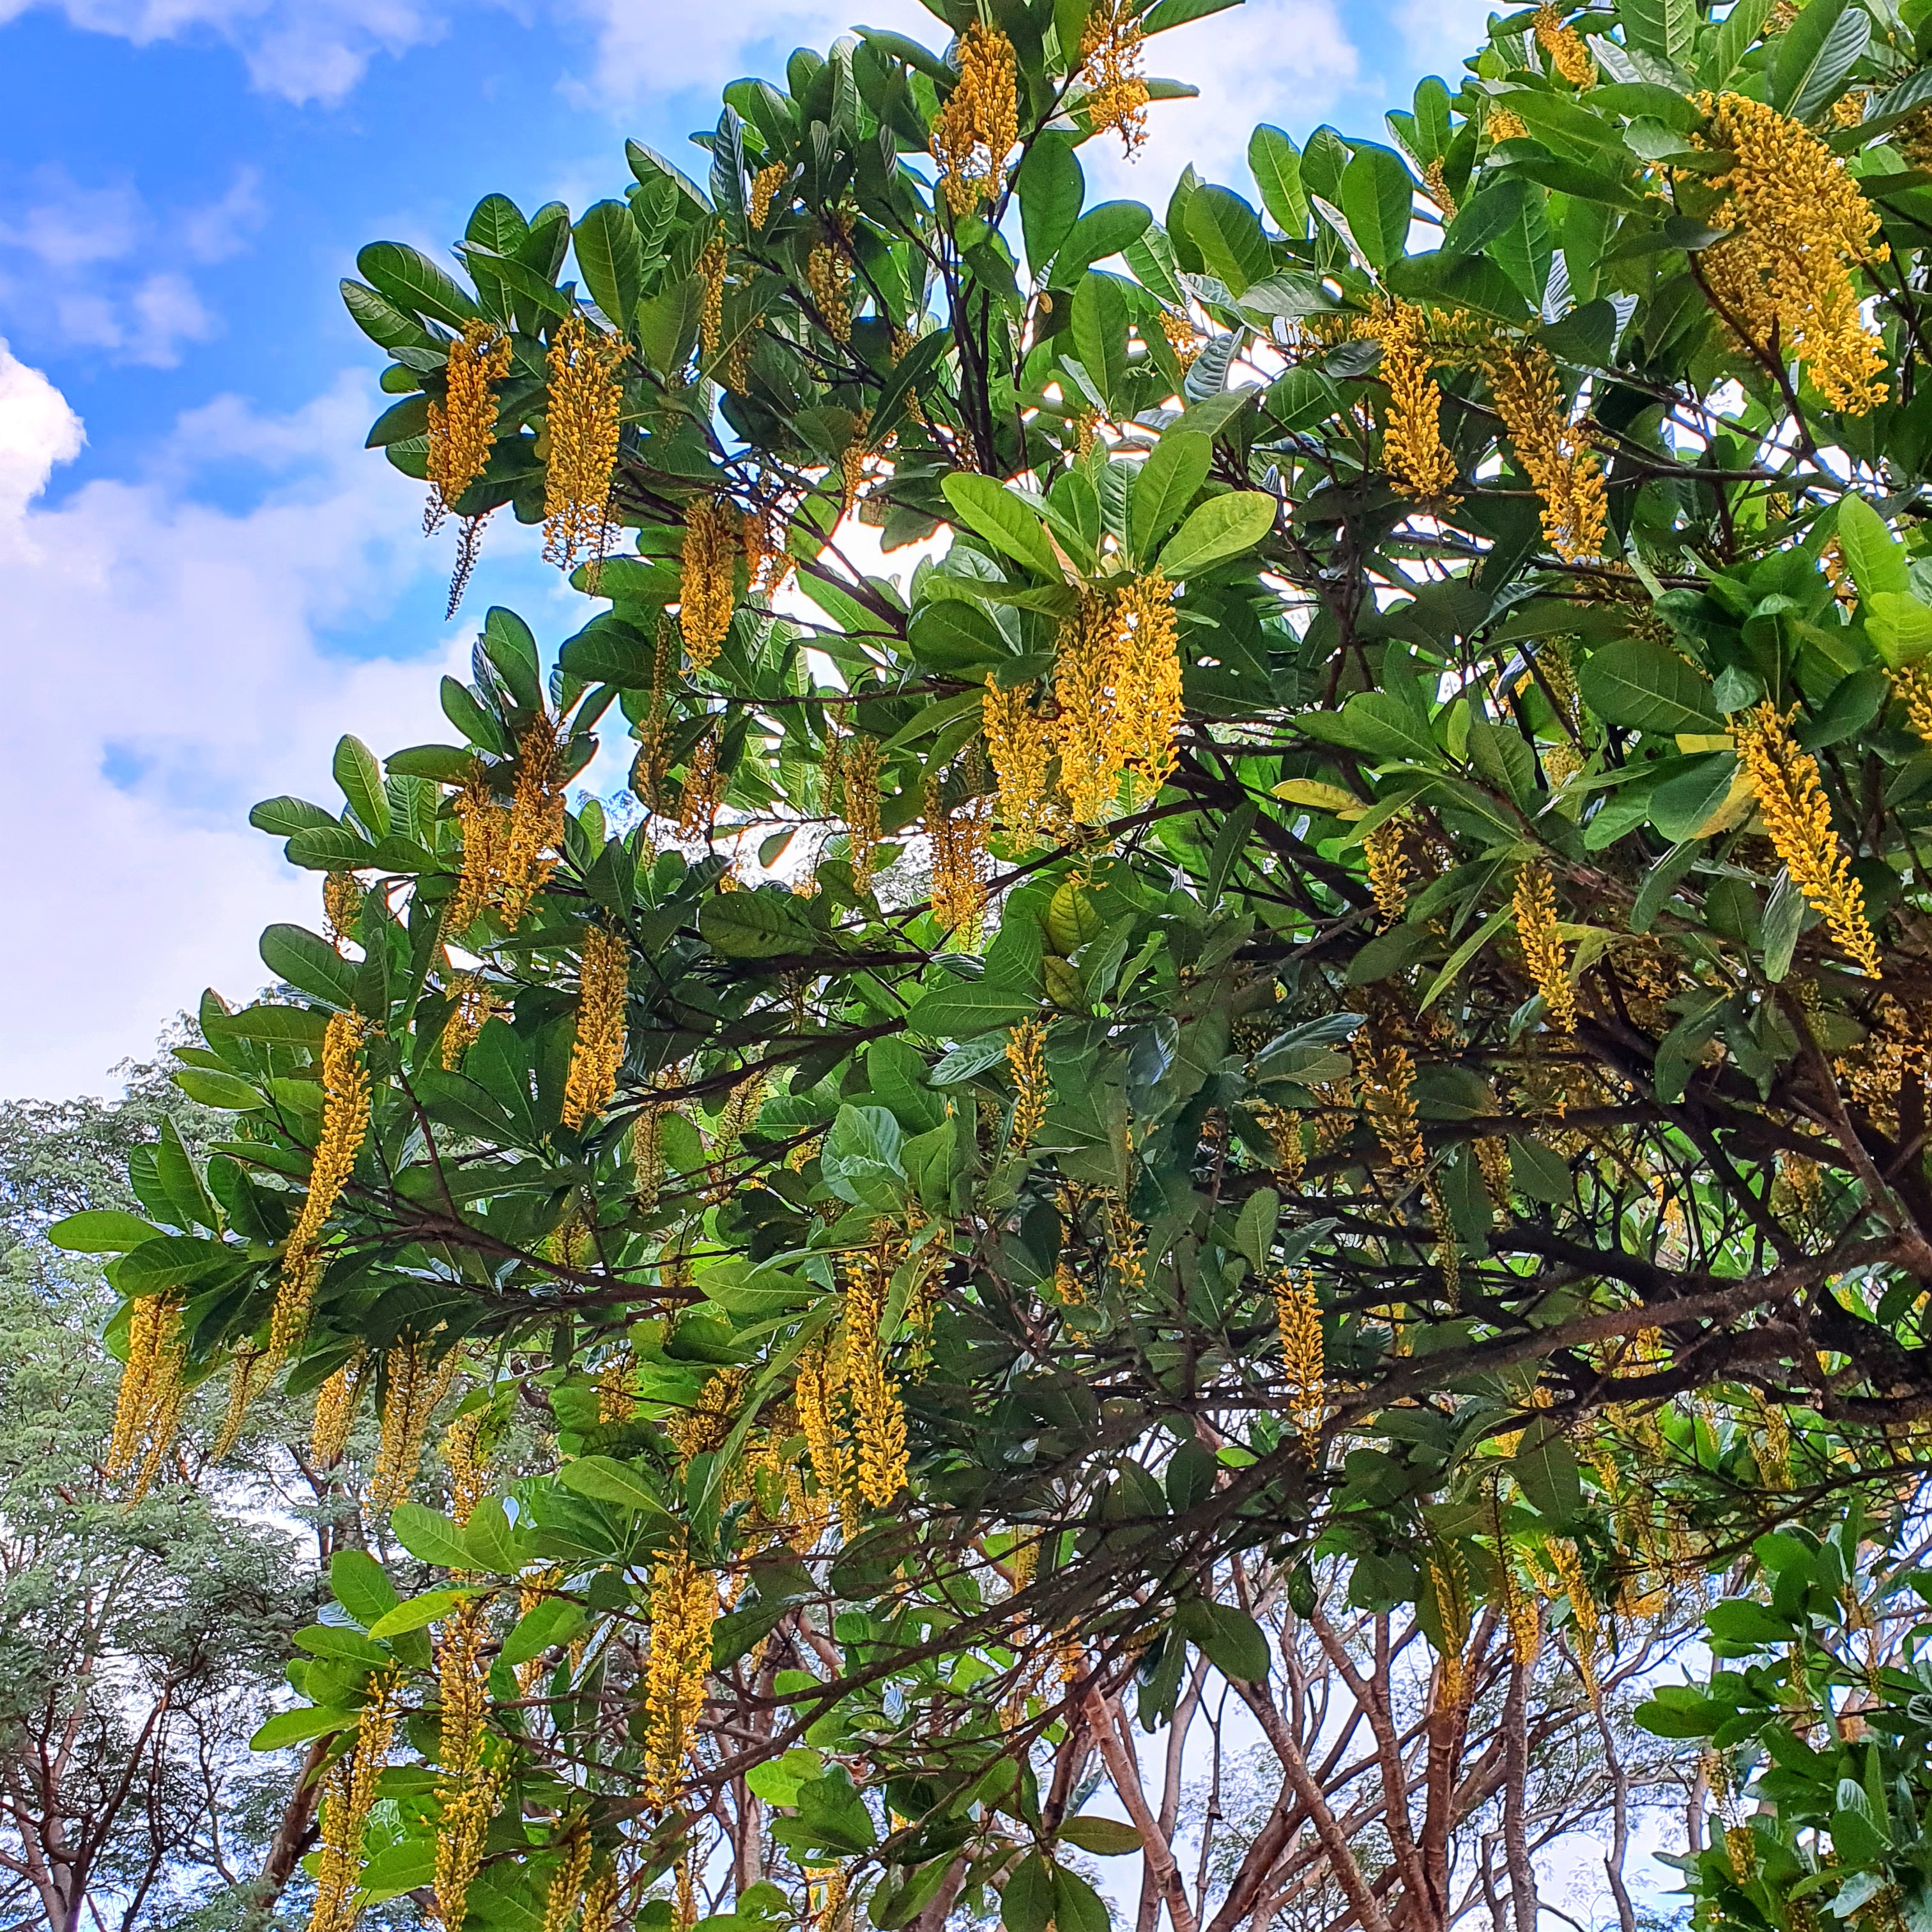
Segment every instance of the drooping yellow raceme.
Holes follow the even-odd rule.
[[[434,530],[469,486],[484,472],[494,444],[499,412],[494,386],[508,374],[512,351],[508,336],[496,324],[475,320],[448,345],[444,399],[428,399],[426,465],[432,493],[425,518],[425,530]]]
[[[1576,1023],[1575,992],[1568,973],[1565,946],[1558,932],[1553,881],[1546,864],[1534,860],[1519,868],[1514,890],[1514,909],[1519,942],[1532,980],[1544,1001],[1551,1025],[1565,1033],[1574,1032]]]
[[[982,796],[970,797],[949,808],[942,803],[938,781],[928,778],[924,788],[924,818],[931,845],[932,866],[932,909],[934,915],[962,947],[977,945],[986,908],[988,880],[985,860],[987,837],[991,830],[992,801]]]
[[[363,1839],[395,1730],[402,1669],[397,1665],[374,1677],[362,1710],[352,1750],[336,1761],[328,1775],[320,1811],[316,1882],[308,1932],[350,1932],[358,1914],[356,1895],[362,1874]]]
[[[304,1206],[284,1249],[280,1283],[272,1318],[269,1353],[272,1365],[292,1358],[306,1330],[310,1303],[320,1269],[322,1232],[352,1172],[368,1128],[370,1115],[370,1077],[360,1054],[368,1025],[352,1009],[331,1015],[324,1034],[320,1067],[323,1101],[322,1121]]]
[[[519,740],[512,802],[503,834],[496,902],[506,932],[514,933],[533,899],[554,872],[563,836],[566,798],[560,770],[559,724],[546,712],[539,710]]]
[[[850,298],[850,257],[842,243],[822,242],[812,247],[807,260],[806,281],[814,304],[828,332],[839,343],[850,342],[852,330]]]
[[[1023,850],[1034,843],[1050,816],[1048,776],[1054,749],[1054,724],[1035,707],[1036,686],[1030,682],[1003,692],[989,673],[982,709],[988,754],[1000,788],[998,808],[1001,830]]]
[[[318,1391],[312,1425],[310,1458],[314,1468],[328,1470],[340,1461],[346,1449],[361,1391],[363,1352],[359,1345],[352,1356],[326,1379]]]
[[[144,1495],[174,1438],[184,1401],[182,1377],[187,1354],[182,1324],[187,1298],[176,1291],[137,1297],[129,1311],[126,1361],[118,1388],[115,1421],[104,1468],[110,1478],[125,1474],[142,1457],[134,1496]]]
[[[682,1552],[659,1561],[653,1568],[650,1601],[651,1634],[644,1701],[645,1763],[642,1796],[646,1805],[661,1813],[674,1804],[682,1785],[686,1762],[695,1739],[710,1670],[712,1630],[719,1607],[714,1579]]]
[[[450,1390],[458,1364],[453,1348],[433,1361],[429,1344],[406,1332],[385,1358],[386,1381],[380,1420],[380,1442],[368,1498],[370,1509],[386,1513],[406,1498],[416,1472],[433,1413]]]
[[[352,872],[330,872],[324,876],[323,905],[326,934],[340,951],[344,944],[355,940],[364,900],[362,886]]]
[[[623,392],[614,374],[624,356],[623,339],[604,338],[574,312],[556,326],[548,353],[547,439],[544,557],[568,573],[581,554],[596,561],[602,556],[609,526],[609,497],[620,433]]]
[[[848,1534],[856,1525],[850,1447],[839,1417],[838,1406],[846,1384],[848,1353],[842,1336],[832,1335],[808,1348],[800,1358],[796,1378],[795,1399],[800,1430],[806,1438],[807,1452],[820,1502],[828,1511],[835,1507]]]
[[[1363,1105],[1390,1165],[1400,1172],[1419,1175],[1426,1159],[1413,1091],[1415,1075],[1414,1060],[1406,1047],[1399,1043],[1378,1044],[1365,1027],[1354,1038],[1356,1076],[1362,1091]]]
[[[1377,302],[1364,324],[1366,334],[1382,346],[1382,356],[1378,373],[1390,392],[1390,414],[1383,437],[1383,460],[1402,491],[1420,502],[1449,507],[1456,501],[1452,493],[1457,473],[1454,459],[1442,440],[1439,422],[1442,392],[1430,372],[1432,362],[1423,311],[1413,304]]]
[[[1039,1020],[1027,1020],[1010,1030],[1004,1053],[1015,1083],[1016,1097],[1007,1150],[1015,1156],[1023,1154],[1030,1144],[1043,1120],[1051,1091],[1044,1052],[1045,1026]]]
[[[1325,1412],[1325,1359],[1321,1316],[1312,1272],[1303,1269],[1285,1270],[1276,1278],[1274,1292],[1282,1349],[1286,1417],[1300,1438],[1305,1455],[1312,1463],[1320,1454],[1322,1428]]]
[[[1380,924],[1385,928],[1400,922],[1406,908],[1412,869],[1404,848],[1403,826],[1399,816],[1384,820],[1364,836],[1363,848],[1368,879]]]
[[[1882,968],[1876,941],[1864,910],[1863,891],[1837,838],[1816,758],[1798,746],[1789,734],[1786,717],[1768,700],[1738,718],[1730,734],[1738,756],[1753,780],[1760,817],[1777,854],[1804,898],[1823,920],[1835,940],[1872,977],[1879,977]]]
[[[1150,92],[1140,69],[1144,32],[1140,14],[1130,0],[1097,0],[1088,14],[1080,44],[1081,65],[1090,90],[1082,102],[1094,137],[1113,130],[1120,134],[1125,154],[1131,158],[1144,142]]]
[[[626,1046],[630,952],[623,935],[595,925],[586,930],[583,944],[575,1030],[562,1111],[565,1124],[575,1132],[607,1108],[615,1094]]]
[[[1056,664],[1057,736],[1063,784],[1076,822],[1097,825],[1111,818],[1121,802],[1124,782],[1156,793],[1176,762],[1174,740],[1184,712],[1178,639],[1171,588],[1160,573],[1154,572],[1113,594],[1090,592],[1060,628]]]
[[[1590,87],[1596,78],[1595,69],[1583,38],[1575,28],[1565,23],[1564,9],[1548,4],[1538,7],[1532,23],[1538,43],[1550,56],[1552,64],[1562,77],[1580,89]]]
[[[897,1380],[887,1368],[880,1335],[898,1249],[889,1233],[881,1233],[866,1250],[851,1258],[845,1270],[845,1322],[848,1386],[853,1411],[856,1464],[854,1486],[859,1499],[882,1508],[892,1502],[906,1484],[908,1461],[907,1430]]]
[[[958,40],[958,80],[931,124],[929,144],[947,203],[956,216],[968,212],[981,202],[996,200],[1004,185],[1005,161],[1018,139],[1018,63],[1012,43],[998,26],[976,20]]]
[[[1579,426],[1572,423],[1554,363],[1540,346],[1521,344],[1496,344],[1486,358],[1491,391],[1497,409],[1525,471],[1543,500],[1542,526],[1545,537],[1564,561],[1573,562],[1599,556],[1602,550],[1607,522],[1607,496],[1600,464]]]
[[[883,766],[883,746],[878,737],[859,734],[845,749],[842,770],[844,810],[854,886],[862,893],[871,890],[880,834],[880,775]]]
[[[729,255],[722,231],[714,233],[698,256],[694,272],[700,283],[699,337],[701,352],[707,360],[716,353],[722,338],[724,288]]]
[[[766,226],[778,189],[784,184],[790,172],[788,163],[775,161],[758,169],[752,181],[748,204],[749,222],[753,231],[762,231]]]
[[[1711,220],[1736,232],[1700,254],[1699,265],[1727,326],[1762,356],[1801,362],[1832,407],[1857,415],[1866,412],[1886,393],[1876,379],[1885,364],[1882,340],[1864,322],[1852,274],[1856,268],[1887,259],[1887,246],[1874,242],[1880,218],[1840,158],[1803,125],[1762,103],[1732,92],[1714,98],[1706,92],[1695,98],[1709,118],[1708,145],[1735,154],[1735,166],[1713,184],[1729,195]]]

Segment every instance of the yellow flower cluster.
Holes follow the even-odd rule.
[[[224,1414],[209,1450],[210,1461],[218,1464],[224,1461],[237,1441],[260,1382],[266,1383],[269,1362],[268,1350],[256,1347],[252,1340],[245,1340],[236,1344],[230,1354],[228,1399]]]
[[[1287,1420],[1299,1436],[1304,1454],[1312,1465],[1320,1456],[1322,1428],[1325,1410],[1325,1363],[1321,1315],[1312,1274],[1305,1269],[1286,1270],[1276,1277],[1273,1290],[1282,1354],[1285,1406]]]
[[[842,763],[844,812],[855,890],[862,893],[870,890],[880,835],[880,775],[883,766],[883,746],[878,738],[860,734],[845,748]]]
[[[453,975],[446,989],[453,1007],[445,1023],[440,1042],[442,1064],[448,1071],[459,1069],[469,1047],[472,1045],[491,1016],[505,1006],[502,997],[476,973]]]
[[[495,803],[492,784],[479,767],[473,771],[457,795],[454,806],[462,842],[462,868],[458,889],[448,903],[446,926],[453,934],[466,932],[486,907],[496,903],[501,896],[503,858],[507,844],[508,812]]]
[[[1872,244],[1880,219],[1840,158],[1805,128],[1764,104],[1730,93],[1696,97],[1709,118],[1709,144],[1734,154],[1735,166],[1713,184],[1729,191],[1713,222],[1737,230],[1700,256],[1703,274],[1728,325],[1761,356],[1802,362],[1832,408],[1860,415],[1885,395],[1876,379],[1884,363],[1881,340],[1863,322],[1852,270],[1886,257],[1887,248]]]
[[[742,531],[727,507],[708,496],[698,496],[687,506],[681,550],[679,623],[692,668],[703,673],[715,662],[732,622],[736,605],[735,566],[742,546]]]
[[[320,1067],[323,1101],[322,1120],[303,1209],[285,1246],[279,1287],[271,1322],[270,1356],[276,1365],[292,1357],[306,1330],[310,1302],[320,1268],[320,1250],[322,1229],[351,1174],[368,1130],[370,1113],[369,1075],[359,1056],[367,1024],[352,1009],[331,1015],[324,1034]]]
[[[1550,1024],[1561,1032],[1574,1033],[1576,1023],[1575,994],[1568,972],[1565,946],[1558,933],[1553,880],[1546,864],[1534,860],[1519,868],[1514,890],[1514,909],[1519,942],[1532,980],[1543,998]]]
[[[488,1706],[487,1644],[488,1635],[482,1599],[471,1598],[463,1602],[445,1623],[436,1648],[440,1714],[439,1758],[443,1774],[436,1786],[440,1809],[433,1886],[436,1914],[443,1932],[460,1932],[466,1916],[469,1886],[478,1869],[496,1798],[496,1780],[483,1765],[484,1720]]]
[[[1527,127],[1517,114],[1507,108],[1492,106],[1486,118],[1486,127],[1491,143],[1526,137],[1528,132]]]
[[[710,1667],[712,1629],[719,1610],[717,1588],[712,1576],[682,1553],[660,1560],[653,1568],[650,1606],[652,1627],[644,1700],[645,1764],[642,1792],[646,1804],[660,1813],[674,1804],[682,1786],[686,1760],[695,1739]]]
[[[1458,204],[1448,185],[1444,160],[1439,158],[1428,161],[1424,170],[1424,181],[1431,198],[1434,201],[1445,223],[1455,218]]]
[[[541,1932],[568,1932],[571,1922],[584,1896],[592,1858],[592,1846],[588,1832],[580,1828],[568,1838],[547,1892]]]
[[[1538,7],[1532,22],[1537,40],[1550,57],[1552,66],[1560,76],[1579,88],[1588,88],[1596,79],[1594,67],[1582,34],[1565,22],[1564,9],[1547,4]]]
[[[1549,1546],[1550,1561],[1571,1612],[1573,1642],[1578,1671],[1588,1698],[1594,1708],[1598,1700],[1599,1688],[1596,1666],[1600,1619],[1598,1609],[1583,1572],[1580,1553],[1574,1543],[1566,1538],[1552,1538]]]
[[[330,872],[325,875],[323,887],[323,910],[326,935],[340,951],[344,944],[356,939],[363,902],[363,890],[355,874],[350,872]]]
[[[568,572],[580,552],[601,559],[608,532],[609,496],[620,437],[622,392],[614,374],[625,352],[622,338],[605,339],[574,312],[556,326],[548,352],[546,491],[544,554],[547,560]]]
[[[142,1457],[135,1492],[136,1498],[145,1494],[175,1437],[184,1401],[182,1376],[187,1347],[182,1330],[185,1297],[165,1292],[140,1297],[131,1305],[127,1334],[128,1354],[118,1390],[114,1424],[106,1462],[106,1474],[117,1478],[133,1467],[137,1454]]]
[[[439,1361],[431,1362],[429,1344],[406,1332],[386,1354],[378,1455],[370,1483],[368,1502],[373,1510],[388,1511],[406,1498],[414,1479],[433,1413],[449,1391],[458,1365],[454,1350],[447,1351]]]
[[[1390,1164],[1400,1172],[1419,1174],[1426,1162],[1413,1092],[1415,1073],[1414,1060],[1407,1048],[1398,1043],[1377,1044],[1366,1028],[1355,1036],[1354,1056],[1357,1077],[1361,1089],[1362,1103]]]
[[[1049,800],[1049,766],[1054,752],[1054,723],[1034,707],[1036,686],[1030,682],[1004,692],[988,673],[982,710],[988,752],[998,784],[998,809],[1001,830],[1023,850],[1033,844],[1052,817]]]
[[[722,234],[716,232],[698,254],[694,270],[701,284],[699,323],[699,338],[702,355],[708,360],[717,351],[722,334],[724,295],[729,254]]]
[[[1733,747],[1754,782],[1760,814],[1777,854],[1808,903],[1821,916],[1838,944],[1873,978],[1882,970],[1876,941],[1864,912],[1863,892],[1837,838],[1816,759],[1797,746],[1789,734],[1786,719],[1766,700],[1732,726]]]
[[[898,1250],[889,1232],[881,1232],[867,1249],[849,1260],[845,1272],[846,1354],[856,1454],[854,1485],[858,1498],[880,1508],[891,1504],[906,1484],[908,1451],[906,1424],[897,1382],[887,1367],[880,1339],[880,1328]]]
[[[776,160],[756,170],[751,184],[748,210],[750,225],[754,231],[762,231],[766,226],[778,189],[784,184],[790,172],[787,163]]]
[[[1888,674],[1892,695],[1904,708],[1910,727],[1927,745],[1932,745],[1932,665],[1922,661]]]
[[[934,915],[963,949],[978,945],[987,899],[986,842],[992,827],[992,801],[983,796],[971,796],[950,810],[941,803],[938,782],[928,778],[924,789],[924,818],[930,842],[932,865],[932,908]]]
[[[566,1124],[576,1132],[607,1108],[615,1095],[626,1045],[630,956],[628,944],[622,934],[595,925],[586,930],[583,944],[574,1034],[562,1112]]]
[[[1163,308],[1160,313],[1158,323],[1162,334],[1173,351],[1184,374],[1197,360],[1204,345],[1191,319],[1185,314]]]
[[[1039,1020],[1028,1020],[1010,1028],[1004,1053],[1014,1081],[1016,1095],[1007,1150],[1015,1156],[1024,1154],[1037,1133],[1045,1115],[1051,1092],[1044,1052],[1045,1025]]]
[[[362,1709],[352,1748],[332,1765],[325,1784],[319,1821],[316,1881],[308,1932],[350,1932],[358,1916],[356,1894],[361,1876],[364,1835],[393,1738],[398,1714],[396,1700],[403,1672],[398,1665],[371,1679],[368,1700]]]
[[[1136,781],[1156,793],[1176,762],[1173,739],[1183,716],[1182,682],[1172,589],[1158,572],[1137,580],[1113,596],[1089,594],[1062,626],[1058,640],[1055,686],[1061,778],[1075,820],[1083,824],[1102,824],[1114,813],[1125,789],[1130,809]]]
[[[493,385],[508,374],[512,350],[508,337],[494,323],[477,320],[466,324],[462,334],[448,344],[445,398],[428,400],[427,470],[432,493],[425,518],[425,532],[437,528],[457,500],[485,469],[493,447],[497,420],[497,404]]]
[[[1131,158],[1145,141],[1149,89],[1139,70],[1144,34],[1139,13],[1131,0],[1097,0],[1088,14],[1079,48],[1081,67],[1090,90],[1081,105],[1085,109],[1094,137],[1115,130],[1121,134],[1125,154]]]
[[[1454,458],[1442,440],[1439,426],[1441,390],[1430,373],[1432,361],[1424,312],[1415,304],[1378,301],[1366,321],[1364,331],[1383,350],[1378,374],[1390,392],[1390,408],[1383,440],[1384,460],[1402,493],[1425,504],[1453,506],[1456,470]]]
[[[852,334],[850,258],[843,245],[824,242],[812,247],[807,260],[806,284],[825,328],[836,341],[849,342]]]
[[[498,907],[506,932],[514,932],[534,898],[555,869],[556,851],[562,841],[566,809],[557,722],[540,710],[519,740],[515,778],[502,856]]]
[[[460,1525],[466,1526],[476,1508],[488,1495],[490,1482],[481,1436],[487,1412],[479,1408],[458,1415],[445,1430],[439,1448],[449,1480],[449,1514]]]
[[[1400,923],[1406,909],[1412,868],[1404,847],[1403,826],[1399,816],[1385,819],[1364,836],[1363,846],[1367,877],[1380,923],[1385,928]]]
[[[839,1404],[845,1385],[846,1351],[841,1337],[826,1337],[806,1352],[800,1359],[795,1384],[795,1401],[800,1430],[805,1436],[813,1477],[824,1507],[837,1507],[843,1528],[849,1535],[856,1521],[851,1490],[851,1451],[839,1415]]]
[[[1540,346],[1504,344],[1496,346],[1486,358],[1492,396],[1530,482],[1543,498],[1542,527],[1546,540],[1566,562],[1594,558],[1601,553],[1606,523],[1606,492],[1600,464],[1578,426],[1571,423],[1554,363]]]
[[[1302,1136],[1302,1115],[1299,1111],[1284,1109],[1268,1101],[1251,1102],[1250,1110],[1269,1138],[1273,1156],[1273,1172],[1290,1188],[1298,1184],[1304,1172],[1306,1156]]]
[[[339,1462],[346,1449],[361,1393],[362,1353],[359,1344],[352,1357],[326,1379],[318,1390],[311,1430],[310,1459],[316,1469],[327,1470]]]
[[[1005,160],[1018,140],[1018,64],[1012,43],[999,28],[984,20],[975,20],[958,40],[958,79],[931,125],[929,145],[948,205],[956,215],[966,214],[982,201],[996,201],[1002,189]]]

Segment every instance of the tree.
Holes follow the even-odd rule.
[[[629,189],[582,212],[480,202],[448,272],[403,244],[371,244],[344,299],[392,362],[372,441],[460,524],[454,602],[488,518],[507,505],[599,610],[554,653],[500,608],[443,702],[460,743],[336,754],[342,808],[274,799],[254,819],[323,879],[327,933],[272,926],[262,953],[284,990],[238,1011],[211,994],[178,1082],[236,1124],[210,1156],[135,1173],[144,1218],[53,1231],[120,1258],[132,1465],[170,1442],[180,1380],[219,1365],[382,1426],[374,1500],[442,1582],[418,1596],[351,1548],[277,1742],[329,1739],[314,1925],[337,1932],[368,1902],[423,1892],[446,1925],[611,1922],[729,1901],[736,1920],[933,1926],[996,1898],[1008,1932],[1096,1928],[1105,1907],[1063,1849],[1132,1844],[1176,1932],[1198,1916],[1131,1750],[1216,1678],[1270,1726],[1281,1820],[1358,1924],[1432,1932],[1468,1906],[1472,1837],[1495,1802],[1516,1932],[1534,1921],[1521,1742],[1556,1718],[1534,1636],[1561,1643],[1622,1815],[1624,1745],[1594,1713],[1660,1604],[1858,1496],[1892,1536],[1915,1512],[1932,1210],[1924,1175],[1928,606],[1922,599],[1924,8],[1680,1],[1497,19],[1456,91],[1432,78],[1378,141],[1258,128],[1249,155],[1260,205],[1187,172],[1164,207],[1086,201],[1079,153],[1184,88],[1142,76],[1145,39],[1213,10],[1195,0],[938,0],[947,51],[870,28],[727,91],[704,187],[634,142]],[[1335,1685],[1348,1646],[1320,1640],[1335,1594],[1409,1672],[1364,1682],[1376,1768],[1349,1787],[1345,1717],[1282,1704],[1312,1634]],[[568,788],[620,720],[634,744],[633,827]],[[448,1512],[404,1499],[427,1431],[454,1404]],[[489,1459],[515,1415],[554,1430],[547,1468],[500,1482]],[[854,519],[891,549],[946,535],[899,580],[855,567]],[[1300,1870],[1286,1844],[1247,1875],[1264,1920]],[[1098,1778],[1129,1817],[1083,1814]]]

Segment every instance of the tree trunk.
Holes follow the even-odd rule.
[[[1516,1932],[1537,1932],[1539,1910],[1534,1873],[1528,1846],[1526,1820],[1526,1782],[1528,1767],[1527,1705],[1529,1669],[1512,1656],[1502,1722],[1504,1756],[1503,1842]]]
[[[300,1859],[314,1840],[322,1784],[321,1773],[332,1740],[320,1737],[310,1744],[262,1868],[253,1884],[242,1922],[244,1932],[256,1932],[268,1922]]]

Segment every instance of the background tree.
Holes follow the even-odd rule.
[[[341,1932],[368,1903],[426,1894],[445,1927],[662,1918],[932,1926],[997,1904],[1009,1932],[1094,1932],[1106,1908],[1065,1850],[1133,1848],[1175,1932],[1199,1916],[1132,1744],[1219,1682],[1263,1725],[1283,1793],[1242,1864],[1264,1918],[1305,1868],[1370,1932],[1432,1932],[1480,1903],[1530,1932],[1526,1739],[1597,1736],[1616,1820],[1630,1759],[1601,1702],[1698,1579],[1756,1574],[1777,1526],[1822,1531],[1858,1498],[1879,1549],[1915,1535],[1932,1216],[1924,1172],[1930,606],[1923,598],[1924,10],[1844,0],[1538,10],[1496,20],[1456,90],[1430,80],[1378,140],[1256,130],[1252,200],[1187,172],[1163,206],[1087,202],[1079,152],[1184,90],[1143,74],[1148,39],[1214,10],[1200,0],[937,0],[947,50],[871,29],[728,89],[704,185],[633,143],[630,188],[578,214],[487,196],[456,250],[467,284],[411,248],[371,244],[344,298],[392,362],[372,438],[458,523],[457,596],[488,518],[506,505],[600,609],[553,654],[500,609],[443,700],[459,743],[336,754],[341,809],[278,798],[254,815],[322,879],[326,932],[271,927],[262,956],[287,991],[238,1011],[211,994],[178,1082],[236,1124],[207,1160],[136,1162],[140,1222],[62,1223],[57,1240],[112,1251],[128,1359],[114,1468],[166,1460],[194,1377],[314,1396],[325,1438],[366,1407],[381,1419],[369,1502],[435,1587],[345,1545],[274,1744],[327,1740],[314,1924]],[[622,721],[644,820],[622,832],[568,787]],[[1837,1814],[1792,1839],[1810,1898],[1851,1899]],[[946,536],[896,581],[854,566],[854,518],[890,548]],[[406,1499],[434,1432],[448,1509]],[[1764,1896],[1705,1887],[1711,1913],[1765,1914]],[[540,1466],[500,1448],[527,1418]],[[1104,1781],[1126,1819],[1082,1811]]]

